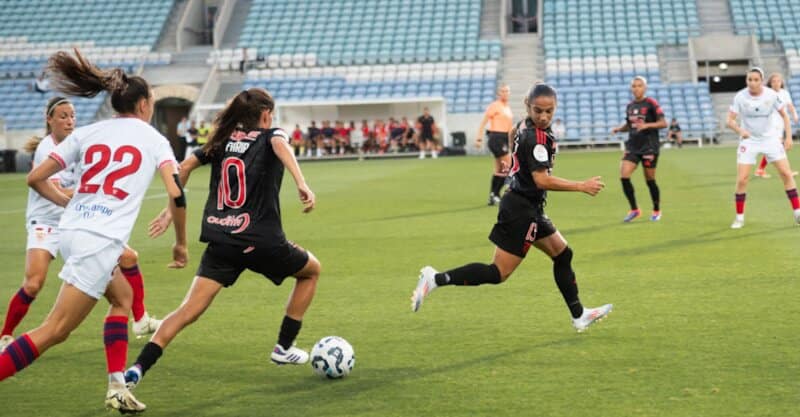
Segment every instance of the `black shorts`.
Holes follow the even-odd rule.
[[[508,144],[508,134],[501,132],[488,132],[488,147],[490,151],[491,151],[495,158],[498,158],[506,155],[509,153]]]
[[[659,153],[649,153],[645,154],[639,153],[632,153],[626,151],[622,159],[637,164],[641,161],[643,168],[656,168],[659,156]]]
[[[558,231],[544,212],[542,207],[531,202],[524,197],[510,190],[501,199],[497,220],[489,236],[490,240],[498,247],[517,256],[524,258],[533,242],[547,237]]]
[[[426,142],[430,141],[431,142],[435,142],[435,140],[432,133],[428,133],[422,132],[420,135],[420,139],[422,142]]]
[[[210,242],[204,252],[199,266],[196,275],[206,277],[218,282],[226,287],[233,285],[243,271],[247,269],[263,275],[276,285],[280,285],[285,278],[301,270],[308,263],[309,255],[307,251],[293,243],[285,240],[281,245],[264,248],[244,247]]]

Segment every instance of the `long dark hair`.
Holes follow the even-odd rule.
[[[273,111],[275,103],[270,94],[262,88],[250,88],[239,93],[229,103],[215,118],[213,135],[203,147],[203,152],[207,155],[218,155],[227,140],[235,130],[249,131],[257,128],[263,110]]]
[[[121,68],[115,68],[107,71],[101,70],[85,58],[79,51],[75,48],[74,57],[63,51],[59,51],[51,56],[48,63],[48,67],[55,89],[69,95],[84,97],[93,97],[104,91],[110,92],[112,107],[119,113],[133,113],[139,100],[150,98],[150,87],[146,80],[137,76],[128,76]]]
[[[557,93],[555,89],[551,86],[547,84],[543,83],[537,83],[530,89],[526,99],[526,104],[529,105],[533,103],[535,99],[541,96],[546,97],[552,97],[557,101]]]
[[[52,129],[47,120],[47,118],[52,116],[56,107],[63,104],[72,104],[67,98],[59,96],[55,96],[48,101],[45,113],[45,136],[46,136],[52,133]],[[43,139],[43,137],[33,136],[23,145],[23,150],[33,154]]]

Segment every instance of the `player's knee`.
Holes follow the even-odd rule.
[[[570,266],[573,256],[573,252],[569,246],[566,246],[564,250],[559,254],[552,258],[555,266]]]
[[[44,284],[46,275],[44,273],[40,273],[26,273],[25,279],[22,287],[26,294],[32,297],[36,297],[41,290]]]
[[[119,265],[123,268],[130,268],[138,264],[138,252],[130,248],[126,247],[123,251],[120,257],[119,261]]]

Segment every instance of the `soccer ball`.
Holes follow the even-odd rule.
[[[355,357],[353,348],[347,341],[340,337],[336,336],[327,336],[319,340],[314,346],[311,353],[311,364],[315,374],[321,377],[325,377],[329,379],[338,379],[347,376],[353,369],[355,362]]]

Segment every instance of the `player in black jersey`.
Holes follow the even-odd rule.
[[[557,95],[553,88],[545,84],[537,84],[530,91],[525,101],[528,117],[512,130],[514,141],[512,160],[510,190],[501,198],[497,221],[488,237],[496,246],[493,262],[489,264],[473,263],[441,273],[429,266],[422,268],[419,280],[412,296],[412,310],[417,311],[428,294],[439,286],[452,285],[465,286],[502,283],[509,277],[524,259],[531,245],[548,255],[553,261],[553,270],[556,283],[571,313],[573,325],[580,333],[594,322],[606,316],[612,310],[612,304],[607,304],[597,308],[584,308],[578,297],[578,290],[571,264],[573,254],[567,243],[544,212],[547,191],[579,191],[594,196],[605,187],[598,176],[579,182],[567,180],[551,175],[557,145],[549,127],[557,104]]]
[[[627,105],[625,118],[625,122],[612,130],[612,135],[621,132],[629,132],[629,137],[625,144],[626,148],[621,163],[620,174],[623,191],[630,204],[630,211],[622,221],[629,223],[641,215],[635,199],[634,189],[630,178],[640,161],[643,165],[646,182],[648,186],[653,204],[653,212],[651,216],[651,221],[657,221],[661,220],[660,201],[660,191],[656,183],[656,170],[659,154],[660,144],[658,130],[667,127],[663,112],[656,100],[645,96],[647,88],[647,80],[641,76],[637,76],[632,80],[631,89],[634,99]]]
[[[301,327],[302,319],[314,296],[320,272],[320,263],[312,254],[287,240],[281,226],[279,195],[284,169],[288,169],[294,180],[305,212],[312,211],[316,198],[307,185],[289,144],[289,135],[281,129],[271,127],[274,101],[264,89],[252,88],[238,94],[217,117],[214,135],[209,143],[181,163],[180,180],[185,185],[192,170],[203,164],[211,164],[209,195],[203,214],[201,241],[208,243],[192,285],[180,307],[166,317],[158,330],[141,352],[134,366],[126,371],[126,381],[133,387],[161,355],[163,350],[181,330],[199,318],[222,288],[233,285],[245,269],[260,273],[278,286],[288,275],[297,278],[271,358],[276,364],[301,364],[308,361],[308,353],[292,345]],[[150,236],[158,236],[168,227],[170,218],[163,212],[150,225]]]

